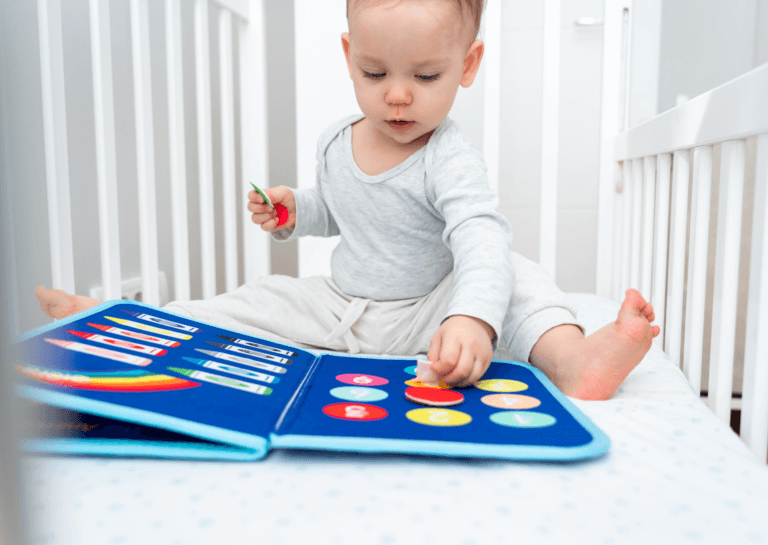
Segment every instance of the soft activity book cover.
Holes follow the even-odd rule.
[[[416,358],[368,356],[317,353],[214,326],[131,301],[111,301],[22,335],[14,346],[12,359],[25,405],[28,436],[24,448],[34,452],[213,459],[254,460],[264,457],[271,448],[285,448],[537,460],[574,460],[598,456],[609,448],[609,439],[538,370],[527,364],[494,360],[481,381],[468,388],[428,387],[415,378]]]

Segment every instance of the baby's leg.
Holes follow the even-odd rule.
[[[582,399],[600,400],[609,398],[650,349],[653,337],[659,335],[659,327],[650,325],[655,318],[652,307],[636,289],[627,290],[625,299],[615,321],[586,337],[577,326],[569,325],[557,326],[545,332],[533,348],[530,355],[530,362],[544,372],[565,394]]]
[[[608,399],[650,348],[652,339],[660,330],[649,323],[654,319],[652,308],[636,290],[629,290],[616,321],[587,337],[583,333],[575,318],[575,311],[566,295],[559,290],[552,280],[541,267],[513,252],[512,262],[515,273],[515,289],[503,326],[502,341],[509,349],[512,359],[530,362],[543,371],[561,391],[567,395],[584,399]]]
[[[56,319],[61,319],[93,307],[101,303],[100,301],[88,297],[71,294],[58,289],[47,289],[43,286],[38,286],[35,293],[41,308],[49,317]]]

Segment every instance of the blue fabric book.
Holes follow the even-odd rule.
[[[471,388],[428,387],[415,378],[416,358],[317,353],[215,326],[132,301],[111,301],[22,335],[14,346],[12,362],[19,376],[18,390],[24,401],[28,431],[25,449],[44,453],[239,460],[258,460],[275,448],[397,453],[524,460],[575,460],[599,456],[609,448],[610,440],[536,368],[520,362],[493,361],[483,378]]]

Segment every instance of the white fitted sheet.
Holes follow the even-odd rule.
[[[748,451],[739,438],[700,401],[678,370],[656,345],[610,400],[599,402],[574,401],[613,441],[606,456],[578,463],[527,463],[406,456],[275,450],[259,463],[231,463],[158,460],[27,456],[22,460],[32,543],[92,545],[124,544],[303,543],[438,543],[442,544],[521,543],[762,543],[768,544],[768,468]],[[588,333],[615,319],[618,305],[592,295],[572,294]]]

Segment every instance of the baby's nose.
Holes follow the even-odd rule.
[[[402,84],[395,84],[391,87],[390,87],[385,95],[386,103],[392,106],[410,105],[413,100],[413,96],[408,87]]]

